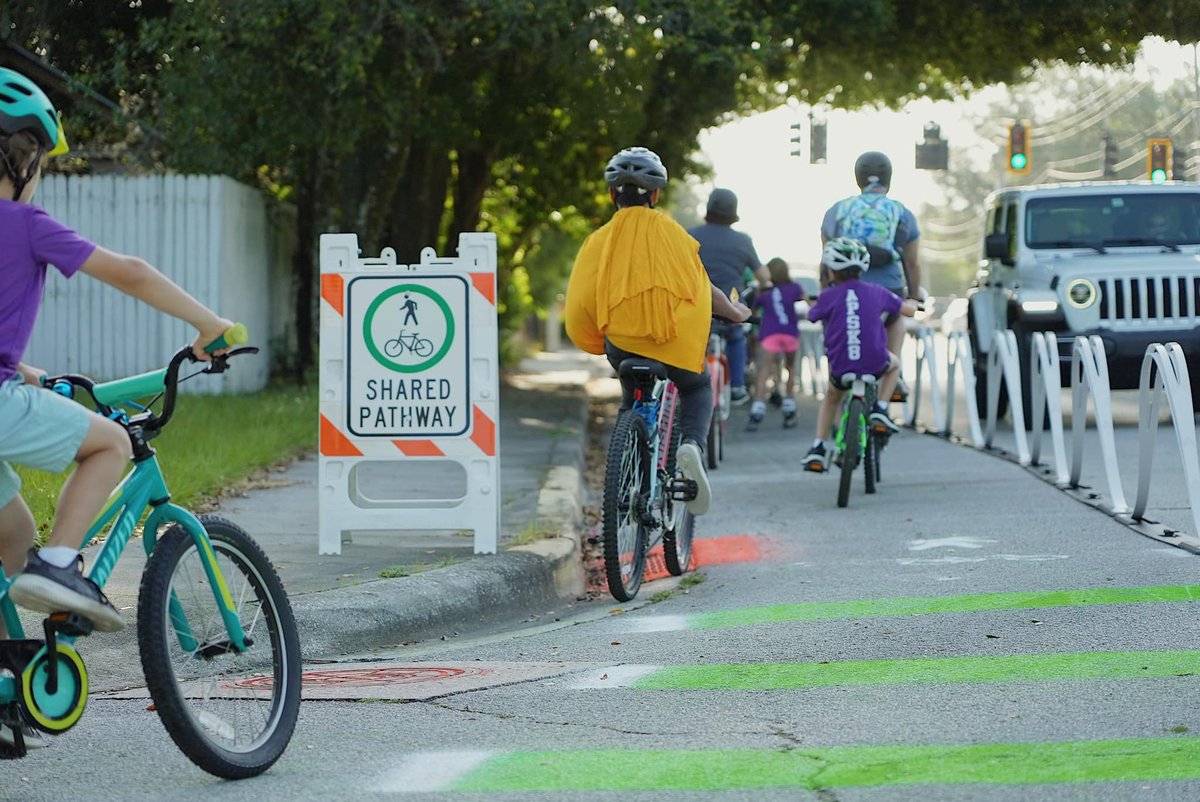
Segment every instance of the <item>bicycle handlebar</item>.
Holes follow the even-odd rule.
[[[147,440],[156,435],[172,417],[179,383],[179,372],[184,362],[197,363],[202,361],[194,353],[191,344],[179,349],[172,357],[167,367],[134,376],[99,384],[89,377],[81,374],[64,374],[52,377],[43,377],[42,384],[69,398],[74,396],[74,388],[84,389],[95,403],[99,414],[109,418],[141,427]],[[208,353],[248,341],[248,332],[244,324],[234,324],[219,338],[204,348]],[[160,395],[164,397],[162,411],[157,415],[147,408],[129,419],[119,405],[133,403],[133,399]],[[227,369],[229,357],[259,352],[256,346],[232,349],[224,354],[214,356],[201,373],[222,373]]]

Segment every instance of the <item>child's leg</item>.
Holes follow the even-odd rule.
[[[781,355],[786,373],[785,390],[784,397],[795,398],[795,393],[797,380],[796,371],[796,351],[789,351]]]
[[[756,355],[757,367],[755,378],[754,397],[755,401],[760,401],[764,399],[766,394],[766,387],[768,378],[767,374],[774,357],[773,353],[762,347],[760,342]]]
[[[36,532],[36,524],[30,510],[19,494],[0,510],[0,559],[4,572],[10,579],[23,569],[27,551],[33,543]]]
[[[114,422],[96,415],[92,419],[86,436],[76,455],[77,469],[66,481],[59,496],[52,532],[46,545],[79,550],[89,526],[103,507],[113,489],[117,486],[131,457],[131,447],[128,435],[122,427]]]
[[[815,438],[824,442],[830,439],[833,421],[844,392],[830,384],[819,408]]]
[[[899,375],[899,360],[895,353],[889,353],[889,363],[887,368],[879,380],[877,398],[885,407],[887,403],[896,387]]]

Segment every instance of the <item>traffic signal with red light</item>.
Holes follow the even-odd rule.
[[[1171,161],[1171,140],[1167,138],[1148,139],[1147,148],[1147,174],[1152,183],[1164,183],[1168,178],[1168,172]]]
[[[1008,136],[1007,159],[1007,171],[1015,173],[1027,173],[1030,169],[1028,130],[1022,123],[1018,122],[1010,126]]]

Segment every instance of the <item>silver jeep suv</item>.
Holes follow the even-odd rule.
[[[1097,334],[1105,344],[1112,389],[1137,388],[1142,358],[1149,343],[1175,341],[1182,345],[1190,367],[1194,407],[1200,396],[1200,183],[1089,182],[1007,188],[988,196],[984,256],[970,291],[968,325],[978,372],[977,392],[981,400],[986,386],[986,354],[991,350],[994,332],[1010,327],[1017,336],[1022,364],[1022,399],[1027,410],[1030,402],[1029,352],[1031,331],[1056,331],[1065,382],[1069,381],[1071,348],[1075,336]],[[1027,415],[1027,426],[1036,423]]]

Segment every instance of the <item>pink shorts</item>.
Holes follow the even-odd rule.
[[[798,348],[798,338],[792,335],[777,333],[769,335],[761,340],[762,347],[767,351],[774,353],[794,353]]]

